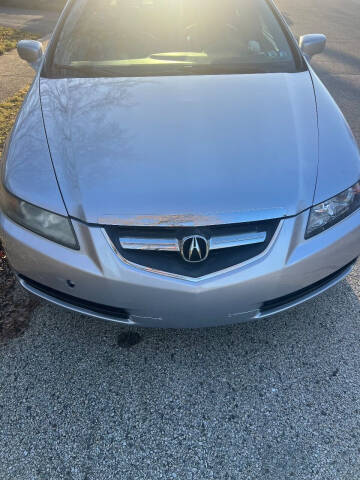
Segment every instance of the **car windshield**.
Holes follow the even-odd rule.
[[[58,39],[52,61],[52,69],[63,76],[127,76],[170,75],[222,73],[281,72],[296,72],[295,61],[288,41],[278,20],[266,0],[76,0],[68,15]]]

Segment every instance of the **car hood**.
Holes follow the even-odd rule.
[[[315,97],[309,72],[270,74],[88,79],[41,79],[40,89],[44,120],[51,155],[64,200],[70,215],[86,222],[99,224],[160,225],[199,225],[257,220],[294,215],[312,205],[316,181],[318,158],[318,135]]]

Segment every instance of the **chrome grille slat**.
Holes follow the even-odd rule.
[[[179,242],[177,239],[171,239],[161,238],[157,239],[153,238],[137,238],[120,238],[119,240],[122,248],[129,250],[135,250],[158,251],[171,251],[178,252],[180,251]]]
[[[260,243],[262,243],[265,241],[267,236],[266,232],[251,232],[253,233],[239,234],[224,236],[212,237],[210,240],[210,250],[230,248]]]

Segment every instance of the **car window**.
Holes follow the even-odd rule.
[[[77,0],[71,9],[60,33],[53,58],[53,67],[65,75],[76,75],[80,73],[87,75],[153,75],[214,73],[296,71],[295,61],[288,41],[278,21],[266,0]]]

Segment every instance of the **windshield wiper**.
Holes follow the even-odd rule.
[[[273,61],[267,62],[241,63],[240,58],[234,57],[218,59],[212,61],[211,65],[216,68],[226,69],[232,71],[239,73],[262,73],[289,72],[293,71],[293,67],[287,62],[277,62]]]
[[[292,71],[283,65],[273,64],[245,64],[229,62],[225,61],[215,61],[209,64],[184,64],[178,63],[150,65],[116,65],[109,67],[89,65],[63,65],[55,64],[55,75],[68,75],[76,78],[119,77],[142,77],[198,75],[248,74],[259,74]]]
[[[100,76],[116,76],[116,69],[112,67],[101,67],[86,65],[77,66],[73,65],[69,65],[53,64],[57,71],[61,71],[62,70],[74,74],[71,76],[77,76],[78,73],[81,76],[99,77]]]
[[[57,72],[64,71],[71,74],[74,77],[99,77],[103,76],[108,77],[120,77],[133,76],[157,76],[194,74],[195,73],[191,70],[198,65],[188,64],[169,64],[163,63],[165,64],[151,65],[116,65],[108,67],[89,65],[69,65],[53,64]]]

